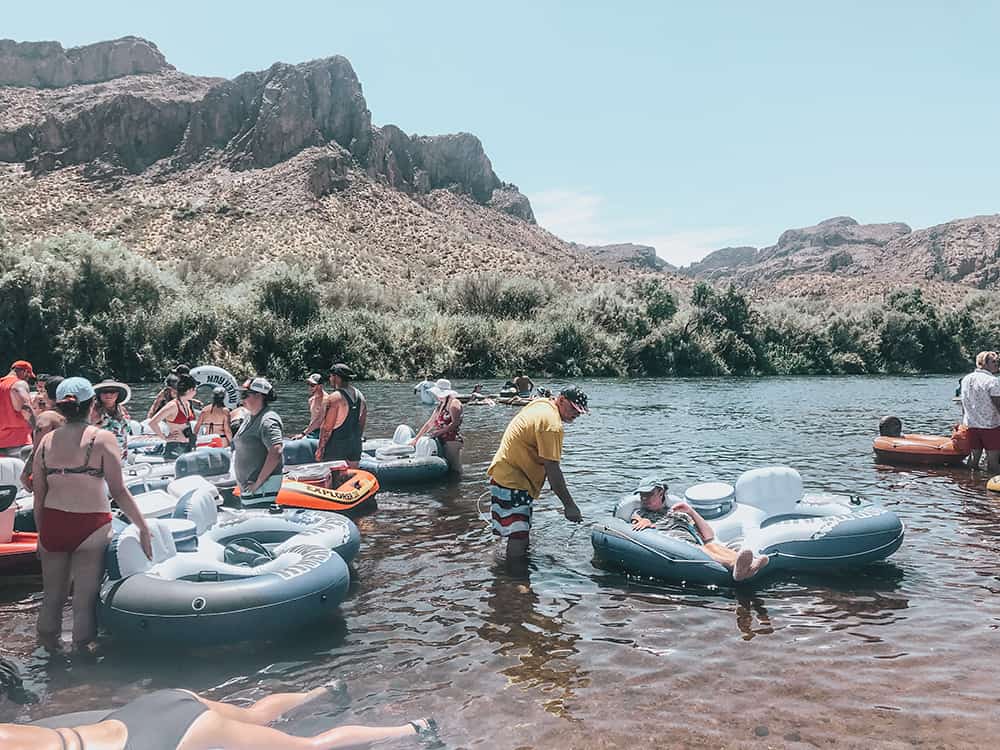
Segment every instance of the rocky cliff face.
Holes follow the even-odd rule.
[[[981,288],[996,288],[1000,283],[1000,216],[978,216],[915,231],[903,223],[861,225],[850,217],[835,217],[810,227],[786,230],[775,245],[760,249],[749,247],[723,249],[710,254],[704,260],[681,269],[681,273],[699,278],[734,282],[749,286],[770,286],[780,282],[786,290],[798,279],[805,286],[828,290],[838,279],[879,278],[896,283],[919,281],[956,282]]]
[[[18,42],[7,39],[0,40],[0,86],[34,87],[49,88],[103,82],[124,76],[163,72],[173,69],[153,43],[137,37],[125,37],[118,39],[64,50],[59,42]]]
[[[443,188],[468,196],[476,202],[529,222],[535,221],[529,202],[513,186],[501,184],[478,138],[468,133],[439,136],[409,136],[393,125],[375,129],[359,81],[349,61],[339,56],[293,65],[278,62],[265,71],[245,73],[232,80],[193,77],[175,71],[150,41],[129,37],[65,51],[58,43],[0,42],[0,161],[24,164],[36,175],[75,165],[100,164],[85,171],[86,176],[103,178],[142,173],[155,164],[159,177],[210,162],[238,171],[274,167],[308,149],[326,147],[331,151],[309,171],[309,191],[318,196],[344,187],[347,167],[344,156],[372,178],[413,195]]]

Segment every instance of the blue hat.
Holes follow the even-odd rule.
[[[57,388],[56,395],[56,403],[80,403],[94,398],[95,394],[92,384],[86,378],[80,377],[71,377],[63,380]]]

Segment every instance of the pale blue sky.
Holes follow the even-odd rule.
[[[193,74],[231,76],[282,61],[295,62],[336,54],[348,56],[360,77],[375,124],[395,123],[410,133],[473,132],[481,138],[500,178],[516,183],[532,199],[540,223],[566,239],[590,243],[635,241],[653,244],[671,262],[682,264],[723,245],[771,245],[782,230],[848,214],[863,222],[905,221],[915,228],[1000,209],[1000,99],[997,53],[999,2],[755,2],[452,2],[187,2],[50,2],[4,4],[0,35],[21,40],[55,39],[69,46],[135,33],[155,41],[175,67]]]

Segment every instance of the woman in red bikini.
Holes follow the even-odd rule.
[[[171,400],[149,419],[150,429],[159,437],[165,440],[164,459],[172,461],[180,455],[194,449],[197,439],[190,423],[196,419],[191,401],[195,394],[197,385],[195,380],[188,374],[178,376],[176,389],[177,397]],[[166,421],[169,431],[165,435],[160,426],[161,421]]]
[[[73,649],[87,649],[96,637],[96,610],[99,587],[105,565],[105,549],[111,538],[111,511],[108,492],[140,532],[141,544],[148,558],[152,558],[150,533],[144,519],[124,483],[121,465],[121,449],[112,433],[89,424],[95,396],[91,383],[84,378],[72,377],[61,382],[56,393],[56,407],[66,420],[66,424],[43,437],[35,451],[33,461],[34,516],[39,535],[39,550],[42,567],[44,596],[37,627],[42,644],[51,650],[59,648],[62,629],[62,612],[73,582]]]

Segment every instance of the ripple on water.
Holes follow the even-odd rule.
[[[309,710],[288,726],[302,734],[342,722],[388,722],[430,714],[438,716],[447,745],[470,747],[615,747],[645,743],[697,747],[781,745],[970,746],[991,730],[998,683],[990,658],[1000,626],[1000,500],[983,492],[983,479],[958,470],[897,469],[875,465],[870,447],[881,415],[902,416],[906,430],[945,434],[959,415],[950,400],[955,378],[931,378],[698,379],[588,382],[593,414],[568,427],[564,468],[587,521],[600,520],[623,491],[645,473],[662,472],[677,495],[694,482],[717,479],[734,482],[741,471],[770,462],[799,467],[808,491],[856,492],[892,508],[907,522],[907,542],[891,560],[848,576],[791,578],[769,581],[756,591],[696,590],[633,579],[594,567],[588,528],[567,523],[549,494],[538,502],[530,572],[523,580],[498,572],[492,562],[492,540],[477,504],[485,489],[482,477],[513,408],[469,408],[466,412],[465,476],[442,487],[381,494],[377,513],[360,521],[365,543],[356,565],[357,579],[339,617],[284,642],[203,650],[182,656],[155,648],[128,650],[107,642],[104,656],[91,664],[49,658],[35,648],[33,628],[39,602],[36,585],[4,586],[0,595],[0,638],[43,703],[25,708],[0,704],[4,718],[44,715],[121,703],[151,689],[181,685],[243,703],[276,690],[308,688],[337,675],[350,683],[350,701]],[[416,426],[428,413],[405,384],[368,384],[370,434],[388,434],[399,420]],[[305,397],[300,384],[287,384],[279,403],[290,432],[303,426]],[[152,391],[139,387],[136,402],[147,403]]]

